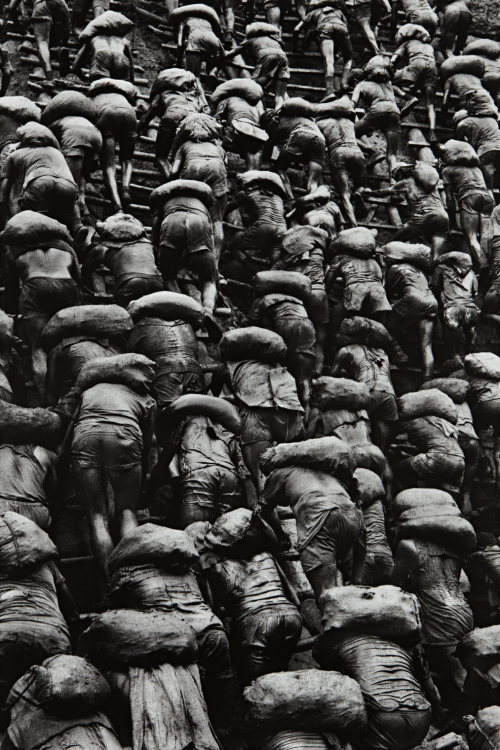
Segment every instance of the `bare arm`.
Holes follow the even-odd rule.
[[[80,49],[76,57],[72,67],[71,72],[81,78],[82,78],[82,72],[81,70],[88,47],[88,42],[86,42]]]
[[[156,97],[144,113],[140,119],[138,123],[137,132],[142,133],[146,128],[149,124],[156,116],[161,117],[162,113],[162,108],[160,102],[160,97]]]
[[[226,364],[222,363],[217,368],[213,373],[210,388],[212,395],[218,397],[220,394],[224,385],[226,385],[232,392],[232,386],[230,378],[229,371]]]
[[[391,584],[398,587],[404,588],[407,583],[410,573],[418,564],[418,558],[415,546],[413,540],[403,540],[400,541],[395,554],[395,562],[391,578]]]
[[[124,53],[128,59],[130,64],[130,83],[134,83],[135,78],[135,74],[134,61],[131,48],[127,40],[127,42],[124,49]]]

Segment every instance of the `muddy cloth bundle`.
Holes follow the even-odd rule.
[[[33,666],[30,671],[35,685],[33,696],[37,703],[46,711],[57,716],[86,716],[104,705],[111,695],[108,683],[96,668],[84,659],[80,657],[68,655],[58,655],[45,660],[42,665]]]
[[[187,295],[163,291],[146,295],[130,303],[128,307],[128,312],[135,322],[145,317],[159,318],[166,321],[181,320],[190,323],[193,327],[197,328],[202,324],[205,314],[203,308],[198,302]]]
[[[140,354],[129,353],[96,359],[85,364],[79,372],[75,385],[76,392],[82,393],[100,383],[116,383],[125,385],[138,393],[148,393],[151,389],[157,368],[156,363]]]
[[[147,231],[143,224],[137,219],[131,215],[119,213],[106,218],[104,221],[97,222],[96,226],[99,236],[99,240],[103,242],[106,246],[110,243],[116,243],[120,245],[127,242],[138,241],[147,238]]]
[[[156,188],[151,192],[149,200],[149,205],[152,211],[157,212],[163,209],[166,203],[171,199],[184,197],[191,198],[196,198],[204,204],[206,208],[210,209],[213,205],[214,199],[212,188],[206,183],[191,179],[178,179],[162,185]],[[172,296],[176,293],[168,292]]]
[[[43,446],[54,450],[58,444],[61,434],[61,421],[59,416],[51,410],[42,408],[27,408],[8,403],[0,400],[0,441],[4,443],[21,444],[28,443]]]
[[[442,490],[427,488],[415,488],[402,491],[395,497],[393,505],[395,513],[399,515],[411,509],[422,507],[424,509],[431,507],[443,506],[449,509],[458,507],[452,496],[448,493]]]
[[[114,338],[128,334],[132,330],[133,322],[128,312],[118,305],[80,305],[82,306],[64,308],[58,312],[49,320],[42,333],[42,344],[47,352],[59,344],[63,339],[76,336],[102,338]]]
[[[500,625],[494,625],[489,627],[474,629],[464,637],[458,645],[455,653],[460,660],[463,666],[467,669],[477,670],[485,675],[489,670],[500,662]]]
[[[465,369],[468,374],[478,378],[496,381],[500,381],[500,357],[490,352],[482,352],[478,353],[470,354],[465,357]]]
[[[111,554],[108,563],[108,569],[111,575],[124,566],[137,565],[149,563],[171,573],[184,573],[199,557],[191,539],[184,531],[158,526],[152,523],[148,523],[139,527],[122,538]]]
[[[352,344],[357,344],[374,348],[379,348],[383,349],[388,353],[392,352],[393,345],[393,341],[389,333],[383,324],[361,316],[353,316],[342,321],[339,332],[338,341],[338,346],[343,347]]]
[[[225,333],[220,342],[220,351],[223,361],[242,361],[253,360],[264,363],[272,364],[282,362],[286,357],[287,349],[282,337],[271,331],[254,326],[231,330]]]
[[[276,537],[270,526],[258,515],[247,509],[240,508],[224,514],[217,519],[205,537],[206,544],[221,554],[230,557],[243,557],[247,558],[266,551],[275,552],[279,549]]]
[[[468,382],[457,378],[449,377],[447,378],[436,378],[428,381],[421,386],[421,390],[438,389],[448,396],[455,404],[462,404],[465,400],[468,394],[470,387]]]
[[[271,734],[260,746],[261,750],[337,750],[337,745],[332,742],[331,734],[327,739],[321,733],[287,730]]]
[[[355,736],[366,727],[367,719],[364,701],[359,685],[352,679],[336,672],[309,669],[298,671],[271,673],[260,677],[244,690],[243,699],[251,722],[256,727],[270,731],[284,729],[333,732],[350,738]]]
[[[178,149],[185,141],[190,141],[199,143],[209,141],[221,140],[222,136],[222,129],[220,124],[212,116],[202,113],[197,113],[186,116],[177,130],[172,148],[174,155]]]
[[[333,242],[330,249],[336,255],[343,255],[341,254],[353,255],[360,258],[369,258],[375,256],[376,246],[376,238],[377,232],[363,227],[357,227],[341,231]]]
[[[486,38],[482,39],[475,39],[474,41],[468,42],[463,51],[463,55],[479,55],[494,60],[498,59],[500,56],[500,43],[491,39]]]
[[[235,435],[240,435],[242,427],[242,422],[237,408],[232,404],[224,399],[206,395],[193,393],[181,396],[173,401],[159,415],[156,425],[156,434],[160,442],[170,441],[174,437],[183,421],[189,416],[205,416],[211,421],[220,425]]]
[[[0,98],[0,116],[5,116],[11,118],[21,125],[31,121],[40,122],[41,116],[41,110],[35,103],[26,97],[22,96],[4,96]]]
[[[133,22],[121,13],[111,10],[107,10],[99,16],[90,21],[81,33],[79,37],[80,42],[85,42],[96,36],[123,36],[133,29]]]
[[[18,575],[20,571],[58,558],[57,548],[47,534],[32,521],[16,513],[9,511],[0,515],[0,575],[5,578],[11,575]]]
[[[84,118],[94,124],[96,123],[98,114],[93,102],[83,94],[77,91],[67,90],[59,93],[48,103],[44,110],[41,120],[44,125],[49,126],[56,121],[69,116]]]
[[[196,660],[197,646],[194,632],[190,626],[181,619],[171,613],[161,612],[145,612],[129,609],[109,611],[96,617],[80,637],[78,650],[80,654],[87,657],[98,667],[119,668],[126,666],[153,667],[167,662],[174,665],[193,664]]]
[[[471,167],[479,165],[479,158],[473,147],[467,142],[450,139],[440,148],[440,154],[444,162],[448,166],[456,166]]]
[[[410,264],[426,273],[430,270],[431,262],[431,252],[430,248],[422,244],[414,244],[398,241],[391,241],[383,249],[384,256],[386,260],[387,264]]]
[[[52,706],[49,711],[45,699],[47,683],[47,673],[53,672],[52,665],[65,660],[66,664],[82,662],[77,656],[55,656],[43,662],[42,666],[32,667],[13,686],[8,697],[7,706],[10,712],[11,723],[7,731],[8,740],[16,750],[33,750],[42,747],[46,750],[60,750],[79,747],[89,750],[122,750],[107,717],[95,708],[93,710],[62,715],[53,713]],[[101,675],[90,665],[86,663],[85,670],[80,670],[80,677],[87,677],[84,684],[73,682],[72,687],[79,693],[91,698],[92,704],[99,695],[101,701],[109,696],[109,686]],[[69,684],[67,682],[57,684],[56,689],[60,693],[62,688],[67,696]]]
[[[457,423],[458,416],[456,407],[452,400],[442,391],[436,388],[417,392],[410,392],[398,399],[398,408],[400,421],[404,422],[424,417],[431,416],[440,418],[445,420],[453,425]]]
[[[48,243],[60,240],[66,243],[72,243],[72,239],[66,227],[57,220],[30,210],[22,211],[11,218],[7,223],[4,230],[0,234],[0,241],[8,246],[47,247]]]
[[[335,378],[326,376],[322,376],[313,381],[314,399],[320,410],[335,409],[345,409],[354,411],[358,411],[364,409],[369,410],[371,406],[372,400],[371,393],[365,384],[352,380],[344,378]]]
[[[261,469],[267,475],[279,468],[295,466],[351,477],[355,470],[355,466],[350,445],[335,437],[326,437],[307,440],[297,443],[281,444],[267,450],[261,457]]]
[[[165,91],[178,91],[192,89],[195,87],[197,80],[193,73],[181,68],[170,68],[159,72],[151,88],[149,100],[151,102],[160,94]]]
[[[436,515],[431,515],[432,511],[428,508],[421,508],[416,512],[408,511],[400,516],[397,529],[397,539],[416,539],[443,546],[457,554],[464,556],[473,552],[476,547],[476,537],[474,529],[468,521],[456,514],[456,509],[444,507],[436,510]]]
[[[490,706],[479,711],[473,721],[469,724],[468,737],[470,750],[495,750],[500,747],[500,706]]]
[[[244,78],[237,78],[228,80],[218,86],[214,91],[210,99],[211,103],[215,109],[222,100],[231,97],[236,97],[244,99],[252,106],[257,105],[262,99],[264,95],[262,87],[252,79]]]
[[[407,648],[414,647],[421,639],[421,624],[417,597],[402,591],[397,587],[388,585],[371,588],[363,586],[350,586],[334,588],[324,591],[319,600],[319,606],[322,613],[323,633],[320,638],[322,642],[332,637],[338,639],[356,634],[364,634],[386,639]]]
[[[93,81],[88,91],[88,96],[92,97],[107,93],[111,93],[118,94],[124,97],[131,105],[135,105],[136,101],[139,96],[139,91],[134,84],[128,81],[109,78],[100,78],[100,79]]]
[[[311,282],[309,278],[303,274],[298,272],[281,270],[282,271],[274,271],[263,271],[256,274],[253,280],[255,291],[258,296],[264,296],[270,294],[276,294],[289,295],[298,299],[305,303],[309,303],[311,296]]]

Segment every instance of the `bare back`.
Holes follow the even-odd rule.
[[[19,257],[16,261],[17,269],[23,283],[35,278],[72,279],[73,277],[71,272],[74,261],[73,256],[68,252],[52,248],[46,249],[30,250]]]

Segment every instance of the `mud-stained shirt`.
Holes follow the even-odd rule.
[[[286,368],[279,365],[272,365],[250,360],[241,362],[228,362],[227,367],[230,375],[233,391],[238,399],[246,406],[264,408],[281,408],[288,410],[303,412],[303,409],[298,398],[295,381]]]
[[[35,452],[36,445],[15,445],[5,444],[0,446],[0,499],[11,501],[33,502],[47,504],[44,486],[46,472],[36,457]]]
[[[389,358],[383,349],[369,347],[357,344],[351,344],[342,348],[337,354],[335,361],[347,372],[347,376],[366,385],[372,391],[380,391],[394,395],[394,389],[391,380]]]

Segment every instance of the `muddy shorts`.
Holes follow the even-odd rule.
[[[138,299],[143,296],[159,291],[163,291],[164,287],[161,278],[153,276],[138,277],[130,278],[116,284],[113,290],[113,294],[114,302],[119,305],[126,308],[131,301]]]
[[[33,21],[38,21],[45,20],[58,22],[67,24],[68,34],[70,30],[70,15],[68,6],[64,0],[35,0],[33,5],[32,18]]]
[[[183,504],[191,506],[195,505],[204,510],[212,510],[212,518],[208,519],[213,523],[219,516],[240,506],[241,502],[240,480],[237,474],[226,470],[215,465],[211,468],[204,468],[189,472],[182,476],[181,484],[182,490]]]
[[[441,30],[442,34],[453,33],[457,34],[460,33],[465,34],[470,29],[472,22],[472,14],[466,10],[448,12],[446,9],[442,17],[441,26]]]
[[[129,139],[132,143],[132,151],[134,146],[137,135],[137,119],[134,109],[123,108],[114,110],[106,109],[99,114],[96,124],[96,126],[101,132],[103,137],[115,137],[122,144],[124,140]]]
[[[328,297],[326,291],[322,289],[314,289],[313,287],[307,308],[308,314],[314,326],[323,325],[329,323],[329,317],[330,319]]]
[[[221,49],[221,45],[217,36],[211,31],[200,29],[193,29],[190,32],[185,42],[185,52],[196,52],[216,56],[218,55]]]
[[[142,449],[139,441],[128,434],[128,431],[118,425],[112,425],[105,431],[101,427],[87,430],[77,424],[75,428],[72,445],[72,465],[74,469],[83,469],[98,468],[116,471],[122,471],[142,466]]]
[[[108,78],[126,80],[130,80],[130,62],[127,56],[122,53],[115,50],[99,50],[93,55],[90,67],[89,74],[90,81],[94,81],[103,78]]]
[[[398,412],[396,399],[394,394],[378,390],[371,390],[372,404],[372,408],[369,416],[375,420],[394,421],[398,421]]]
[[[347,5],[346,7],[347,13],[349,17],[359,21],[366,19],[371,19],[372,5],[371,0],[361,1],[357,0],[353,5]]]
[[[492,198],[487,192],[478,192],[467,196],[462,200],[461,200],[459,205],[460,209],[468,213],[473,214],[481,213],[489,216],[494,208],[494,203]]]
[[[206,389],[203,375],[199,373],[187,371],[162,373],[160,369],[160,372],[156,378],[153,385],[153,394],[160,408],[168,405],[180,396],[189,393],[205,393]]]
[[[396,72],[394,79],[394,83],[406,84],[410,85],[421,86],[436,87],[438,82],[438,75],[436,67],[434,63],[425,59],[420,58],[413,61],[407,66]]]
[[[393,132],[400,133],[401,129],[400,116],[399,112],[390,111],[386,112],[372,112],[368,111],[355,125],[355,132],[358,137],[364,134],[369,134],[376,130],[380,130],[383,132]]]
[[[329,513],[323,525],[310,541],[299,553],[301,565],[305,573],[310,571],[320,566],[334,564],[337,559],[345,556],[365,527],[363,515],[359,508],[341,509],[334,508]]]
[[[414,295],[407,291],[402,298],[391,301],[394,312],[409,321],[415,323],[423,319],[434,319],[438,311],[438,303],[435,297],[430,291],[426,294],[415,291]]]
[[[387,585],[391,583],[391,577],[394,565],[394,561],[391,555],[387,554],[378,554],[368,553],[365,558],[365,562],[361,584],[365,586],[374,586]]]
[[[252,76],[254,79],[263,78],[288,79],[290,78],[290,74],[287,57],[285,55],[273,54],[267,54],[256,66]]]
[[[295,411],[277,407],[276,408],[249,407],[244,404],[240,404],[239,409],[242,422],[241,445],[250,444],[263,441],[280,443],[294,440],[302,428],[304,420],[303,412]]]
[[[458,331],[465,327],[466,328],[474,327],[478,324],[480,317],[480,311],[476,306],[472,307],[458,306],[449,306],[443,312],[443,318],[446,324],[450,329]]]
[[[16,513],[25,517],[34,522],[37,526],[45,531],[48,531],[51,523],[51,516],[48,508],[45,504],[38,502],[15,500],[7,500],[0,497],[0,513],[4,513],[8,511]]]
[[[410,462],[413,469],[423,480],[430,483],[430,486],[437,486],[454,491],[459,489],[463,481],[465,465],[464,459],[458,456],[433,452],[419,454],[412,458]]]
[[[289,359],[293,361],[294,355],[298,354],[314,358],[316,355],[316,338],[314,326],[308,318],[285,319],[274,324],[274,330],[284,339],[289,355]]]
[[[500,168],[500,150],[489,150],[481,155],[479,158],[480,167],[487,166],[494,166],[498,171]]]
[[[324,139],[317,134],[300,130],[296,130],[290,136],[281,153],[281,158],[287,158],[296,161],[301,161],[314,162],[324,167],[326,158],[326,145]]]
[[[215,199],[220,198],[227,194],[229,190],[227,179],[227,170],[222,160],[209,158],[204,159],[198,158],[195,162],[190,165],[189,169],[184,168],[181,173],[181,178],[184,179],[194,180],[207,183],[212,190]]]
[[[20,311],[24,319],[40,317],[51,317],[58,311],[68,307],[78,305],[80,300],[80,292],[76,282],[71,279],[57,279],[38,277],[29,280],[23,284],[20,296]]]
[[[163,219],[160,232],[160,270],[162,266],[162,250],[178,252],[179,257],[185,254],[189,255],[197,252],[208,251],[213,253],[214,249],[213,240],[213,229],[210,219],[201,212],[176,211],[170,214]]]
[[[231,640],[234,641],[238,670],[241,680],[246,684],[262,675],[274,672],[286,671],[289,661],[300,638],[302,627],[302,621],[299,612],[291,608],[278,608],[274,611],[269,609],[244,617],[231,628]]]
[[[78,196],[78,191],[75,183],[65,179],[48,176],[43,176],[30,181],[23,190],[19,202],[20,210],[29,210],[48,215],[66,224],[71,215]]]
[[[366,179],[366,165],[362,150],[355,146],[340,146],[332,151],[330,155],[330,168],[332,175],[332,179],[335,180],[336,176],[335,172],[340,171],[347,171],[351,176],[355,185],[363,185]]]
[[[384,288],[380,282],[367,282],[350,285],[346,287],[343,294],[343,304],[347,313],[367,314],[392,310],[386,295]]]
[[[244,252],[249,258],[255,262],[255,272],[269,269],[271,264],[270,257],[275,249],[280,245],[282,236],[287,229],[282,226],[274,226],[271,224],[265,224],[260,223],[250,225],[245,231],[237,235],[231,244],[231,248]]]
[[[369,711],[368,727],[366,733],[366,741],[358,743],[360,750],[368,749],[373,750],[398,750],[411,748],[421,744],[428,733],[431,723],[431,708],[426,709],[414,710]]]
[[[446,236],[449,231],[449,219],[447,213],[435,212],[431,212],[422,216],[414,217],[404,225],[401,229],[410,228],[420,235],[424,238],[429,240],[434,236]],[[393,239],[397,241],[397,232]]]

